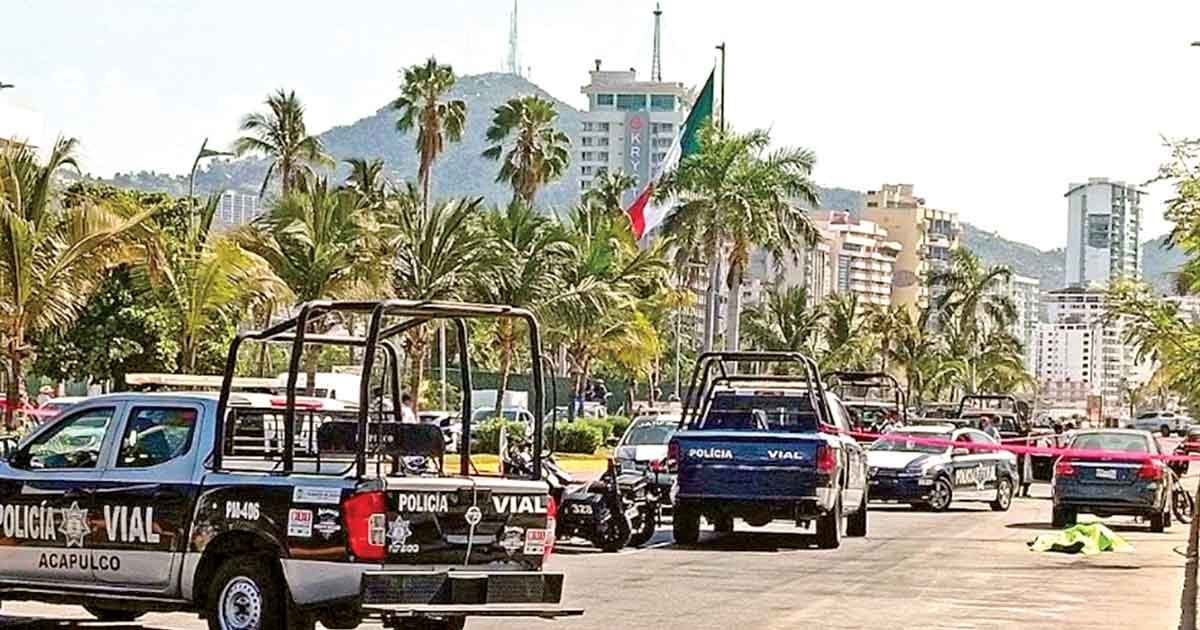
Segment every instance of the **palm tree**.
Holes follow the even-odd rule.
[[[271,178],[279,176],[282,194],[289,193],[301,174],[315,166],[332,164],[330,158],[324,153],[320,138],[308,134],[304,120],[304,107],[293,91],[288,93],[281,89],[267,97],[265,102],[270,112],[249,114],[241,121],[240,130],[247,134],[237,139],[234,144],[234,151],[239,157],[251,153],[263,154],[271,160],[260,190],[260,196],[264,195]]]
[[[324,178],[303,178],[294,190],[275,202],[253,223],[237,233],[240,243],[249,251],[260,256],[299,302],[327,299],[364,298],[377,295],[388,285],[387,266],[379,263],[380,245],[379,230],[369,215],[367,200],[356,191],[333,189]],[[307,386],[310,394],[315,387],[318,353],[313,351],[306,356]]]
[[[486,139],[493,144],[482,153],[484,158],[503,161],[495,181],[510,184],[514,192],[514,199],[520,199],[531,206],[540,187],[559,178],[566,170],[570,160],[569,152],[570,140],[566,134],[556,129],[554,125],[558,115],[551,101],[532,95],[512,99],[494,109],[492,122],[486,132]]]
[[[722,256],[727,269],[726,284],[730,292],[727,308],[726,348],[735,351],[738,347],[742,281],[751,253],[756,247],[765,248],[777,262],[796,255],[807,245],[815,244],[819,237],[807,214],[797,203],[815,207],[818,202],[818,189],[810,177],[815,160],[813,152],[807,149],[783,148],[768,152],[769,134],[762,130],[741,134],[722,131],[710,125],[701,130],[699,152],[685,158],[677,168],[664,174],[655,192],[656,199],[677,198],[676,211],[666,219],[663,231],[678,238],[681,249],[689,253],[689,257],[713,265]]]
[[[564,231],[558,223],[540,214],[521,200],[513,200],[506,209],[488,213],[483,219],[483,230],[490,242],[491,252],[487,271],[478,277],[475,292],[482,301],[535,310],[553,298],[559,286],[559,267],[570,257],[570,248]],[[517,338],[516,321],[503,317],[495,323],[495,337],[500,352],[498,390],[496,413],[499,417],[508,383]]]
[[[546,306],[547,336],[550,341],[565,348],[572,382],[573,397],[582,392],[597,357],[626,345],[642,346],[646,341],[641,334],[644,328],[634,325],[636,318],[645,311],[646,300],[665,288],[669,268],[665,261],[662,243],[658,243],[647,249],[639,248],[627,226],[620,223],[617,218],[587,206],[580,206],[573,211],[568,238],[571,245],[571,258],[561,266],[562,289],[559,295]]]
[[[888,362],[897,332],[902,326],[911,321],[911,314],[905,307],[898,304],[889,304],[885,305],[875,305],[868,314],[868,324],[879,341],[880,357],[880,371],[888,372]]]
[[[592,180],[591,185],[584,193],[582,197],[584,203],[588,205],[595,205],[614,215],[624,215],[624,194],[635,186],[636,182],[633,178],[618,170],[604,172]]]
[[[817,343],[826,314],[819,306],[811,305],[807,289],[803,287],[773,287],[766,295],[766,299],[759,308],[744,313],[741,332],[745,344],[757,350],[799,351],[812,356],[816,355]]]
[[[394,253],[392,284],[394,294],[402,299],[425,300],[459,299],[464,296],[489,262],[488,239],[480,224],[483,212],[481,199],[459,199],[432,204],[427,210],[422,210],[414,194],[396,196],[388,202],[384,218],[387,251]],[[424,327],[416,327],[408,336],[411,366],[410,385],[414,401],[418,398],[429,341],[428,332]]]
[[[369,208],[380,208],[389,192],[389,185],[383,173],[384,167],[384,161],[379,158],[368,160],[361,158],[352,158],[344,161],[351,169],[341,189],[350,191],[358,196],[362,205]]]
[[[873,362],[872,349],[875,345],[874,336],[868,324],[869,311],[854,293],[830,294],[823,307],[826,314],[824,337],[825,354],[821,366],[823,370],[861,370],[869,368]]]
[[[152,211],[137,212],[114,201],[84,200],[65,208],[55,182],[61,168],[76,167],[74,153],[77,143],[72,139],[57,140],[44,163],[39,163],[36,149],[23,144],[7,144],[0,151],[0,336],[7,361],[6,428],[14,428],[14,415],[19,403],[24,361],[35,352],[28,339],[35,334],[67,327],[76,319],[110,267],[145,257],[135,241],[143,236]]]
[[[464,100],[443,100],[443,96],[452,88],[455,82],[452,66],[438,64],[435,58],[430,57],[424,65],[415,65],[405,70],[401,93],[393,107],[402,113],[396,124],[397,131],[406,132],[416,126],[418,130],[415,144],[419,157],[418,180],[421,188],[424,207],[429,205],[433,162],[444,149],[447,140],[457,143],[461,138],[466,120],[466,105]]]
[[[930,284],[941,289],[933,303],[939,327],[947,337],[952,354],[965,360],[967,371],[963,385],[964,392],[971,393],[978,391],[980,370],[984,360],[995,360],[995,356],[986,358],[982,351],[989,336],[1008,329],[1016,321],[1017,313],[1012,300],[999,291],[1012,274],[1006,266],[986,266],[969,250],[959,249],[954,252],[949,266],[932,272],[929,278]],[[1014,338],[1011,351],[1019,355],[1020,343]]]

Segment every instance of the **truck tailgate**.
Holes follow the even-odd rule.
[[[815,465],[818,447],[828,444],[822,435],[809,433],[793,434],[740,431],[683,431],[672,438],[678,445],[678,497],[741,499],[796,499],[814,496],[819,481]]]

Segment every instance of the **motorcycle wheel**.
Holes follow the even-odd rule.
[[[602,531],[596,533],[596,537],[592,541],[593,545],[608,553],[617,552],[629,543],[631,535],[631,529],[628,521],[622,514],[615,514],[611,513],[604,526]]]
[[[648,504],[643,510],[640,519],[639,528],[637,532],[633,533],[628,542],[629,546],[639,547],[645,544],[653,537],[656,532],[657,526],[657,520],[655,517],[655,508],[652,504]]]
[[[1195,501],[1191,494],[1184,488],[1177,486],[1172,493],[1172,510],[1177,521],[1181,523],[1186,524],[1190,522],[1195,509]]]

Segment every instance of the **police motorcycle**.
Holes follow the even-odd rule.
[[[616,552],[627,545],[638,546],[645,544],[655,533],[658,523],[657,503],[651,495],[650,483],[644,474],[620,473],[614,461],[610,457],[606,471],[597,481],[579,482],[559,466],[551,454],[542,458],[543,477],[550,485],[550,494],[558,505],[555,538],[576,537],[585,539],[605,552]],[[529,440],[510,440],[503,457],[504,475],[514,477],[527,477],[533,472]]]

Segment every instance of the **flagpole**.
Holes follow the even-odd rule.
[[[720,127],[722,131],[726,130],[725,105],[725,88],[726,76],[725,72],[726,52],[726,44],[723,42],[715,47],[720,51],[721,86],[720,91],[720,111],[719,115],[720,121]]]

